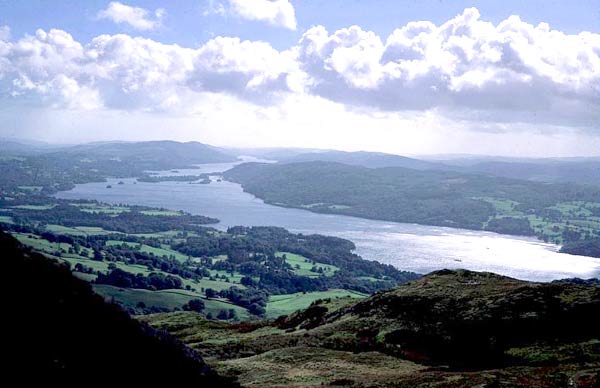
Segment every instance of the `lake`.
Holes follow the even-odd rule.
[[[223,180],[218,182],[218,176],[213,176],[211,184],[191,184],[186,182],[134,183],[135,179],[109,179],[109,182],[81,184],[71,190],[58,193],[55,197],[67,199],[91,199],[111,203],[134,204],[172,209],[218,218],[221,222],[213,226],[221,230],[236,225],[280,226],[294,232],[307,234],[314,233],[341,237],[353,241],[356,246],[356,253],[367,259],[391,264],[402,270],[425,273],[444,268],[464,268],[479,271],[489,271],[525,280],[546,281],[569,277],[595,277],[600,275],[600,259],[558,253],[558,246],[533,239],[501,235],[489,232],[361,219],[354,217],[313,213],[306,210],[285,208],[266,204],[261,200],[243,191],[241,185]],[[197,169],[186,169],[158,172],[159,175],[191,175],[224,171],[232,167],[232,163],[198,165]]]

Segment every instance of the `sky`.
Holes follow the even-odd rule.
[[[600,156],[600,0],[545,1],[377,0],[227,0],[153,1],[0,1],[0,138],[17,138],[59,143],[116,140],[158,140],[199,141],[215,145],[238,147],[298,147],[377,151],[409,155],[461,153],[516,156]]]

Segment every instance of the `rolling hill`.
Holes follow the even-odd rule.
[[[359,301],[333,298],[314,302],[308,309],[271,321],[235,325],[209,322],[193,313],[158,314],[142,317],[143,321],[170,332],[199,351],[222,373],[237,376],[244,387],[308,386],[389,387],[471,387],[476,386],[545,387],[569,386],[594,388],[600,380],[600,286],[566,281],[547,283],[529,283],[489,273],[444,270],[431,273],[417,280]]]
[[[393,167],[401,167],[419,170],[448,170],[453,168],[440,163],[411,158],[398,155],[374,152],[370,152],[360,151],[356,152],[334,151],[328,151],[304,153],[292,156],[288,158],[282,158],[278,160],[283,163],[293,163],[317,161],[334,162],[350,165],[372,168]]]
[[[91,143],[73,146],[62,149],[61,152],[71,155],[75,155],[84,156],[88,158],[134,160],[140,163],[156,163],[168,165],[188,166],[193,164],[210,163],[231,162],[237,159],[215,147],[196,142],[188,142],[184,143],[172,141],[147,141],[143,142],[113,142]]]
[[[330,162],[305,162],[285,164],[261,164],[251,163],[239,165],[223,174],[227,179],[240,183],[244,189],[271,204],[299,208],[322,213],[334,213],[381,220],[476,229],[490,228],[494,231],[505,233],[515,224],[514,217],[528,221],[511,234],[532,234],[528,223],[558,221],[563,217],[559,209],[548,209],[561,203],[589,203],[595,209],[600,203],[600,190],[591,186],[581,186],[569,184],[552,184],[450,171],[417,170],[398,167],[379,168],[375,169]],[[491,224],[487,224],[494,216],[502,219]]]

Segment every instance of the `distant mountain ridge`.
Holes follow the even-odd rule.
[[[18,155],[55,155],[59,154],[77,156],[84,158],[115,159],[134,159],[138,161],[159,162],[161,161],[179,165],[230,162],[236,161],[237,157],[221,148],[198,142],[156,141],[126,142],[115,141],[86,143],[75,145],[56,145],[21,142],[14,140],[2,140],[0,144],[0,152]]]
[[[212,146],[197,142],[189,142],[183,143],[172,141],[148,141],[144,142],[124,142],[90,143],[62,148],[60,152],[71,154],[78,154],[96,157],[113,158],[134,158],[138,160],[145,160],[157,162],[162,161],[177,164],[194,164],[228,162],[237,161],[236,157],[229,155],[220,149]]]
[[[398,155],[375,152],[357,151],[358,152],[335,151],[318,152],[304,153],[287,158],[280,159],[280,163],[293,163],[319,161],[334,162],[370,168],[395,167],[400,167],[418,170],[447,170],[452,168],[441,163],[425,161]]]
[[[521,158],[471,155],[451,157],[451,156],[432,158],[425,157],[415,158],[386,153],[362,151],[351,152],[331,150],[299,153],[292,153],[287,157],[285,153],[273,154],[280,163],[314,162],[318,161],[339,163],[370,168],[399,167],[420,170],[454,171],[465,173],[473,173],[510,178],[553,183],[564,183],[571,182],[581,184],[600,186],[600,158],[587,157],[577,158]]]
[[[335,150],[319,150],[304,148],[223,148],[197,142],[156,141],[124,142],[113,141],[88,143],[77,145],[54,145],[37,142],[23,142],[12,139],[0,139],[0,153],[11,155],[49,155],[61,153],[74,156],[108,159],[127,159],[149,169],[162,165],[166,168],[180,168],[196,164],[230,162],[236,161],[240,155],[249,155],[277,161],[284,164],[319,161],[339,163],[370,168],[399,167],[422,171],[429,170],[452,171],[552,183],[573,183],[600,186],[600,157],[544,158],[526,158],[473,155],[439,155],[416,157],[411,157],[379,152],[359,151],[351,152]]]
[[[520,162],[522,163],[508,162],[490,161],[488,162],[481,162],[468,167],[471,172],[481,173],[503,177],[521,179],[544,182],[571,182],[575,183],[600,186],[600,161],[566,161],[532,162]]]

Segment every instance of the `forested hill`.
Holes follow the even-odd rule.
[[[153,141],[147,141],[143,142],[121,142],[89,143],[65,148],[60,150],[60,152],[71,155],[87,156],[89,158],[114,158],[132,160],[142,163],[145,162],[154,164],[156,163],[170,165],[186,166],[192,164],[230,162],[238,159],[215,147],[197,142]]]
[[[328,162],[306,162],[286,164],[242,164],[224,173],[229,180],[241,183],[245,191],[251,193],[272,204],[301,208],[317,212],[342,214],[391,221],[489,230],[510,234],[537,235],[541,238],[557,242],[594,234],[594,228],[589,226],[578,226],[567,218],[584,219],[588,222],[593,214],[600,213],[600,189],[590,186],[567,184],[551,184],[448,171],[421,171],[397,167],[373,169]],[[576,235],[565,235],[574,228],[579,228]],[[576,208],[567,211],[565,206],[572,206]]]
[[[101,297],[93,293],[89,284],[72,276],[67,266],[38,254],[26,250],[14,239],[0,230],[0,249],[5,277],[1,283],[5,315],[3,331],[2,347],[5,358],[3,362],[3,380],[10,381],[11,377],[18,378],[18,385],[26,386],[30,383],[42,381],[45,385],[64,384],[69,386],[90,381],[99,386],[119,385],[138,386],[189,384],[199,387],[227,387],[238,386],[221,378],[206,365],[201,358],[178,341],[166,334],[157,331],[130,318],[128,314],[115,305],[106,303]]]
[[[282,163],[296,163],[313,161],[334,162],[371,168],[396,167],[401,167],[419,170],[428,170],[451,171],[466,173],[473,173],[510,178],[552,183],[564,183],[568,182],[600,186],[600,159],[591,157],[573,158],[518,158],[468,155],[464,156],[455,155],[414,158],[393,154],[363,151],[349,152],[333,150],[282,150],[278,153],[273,151],[269,154],[260,154],[263,158],[274,159]]]
[[[168,141],[151,141],[147,142],[121,143],[112,142],[106,143],[92,143],[68,147],[36,148],[23,145],[19,147],[11,146],[9,150],[0,151],[0,170],[3,174],[0,178],[0,188],[13,190],[20,187],[37,187],[45,194],[53,193],[59,190],[67,190],[72,188],[74,184],[105,181],[106,177],[139,177],[148,175],[148,170],[165,170],[185,168],[192,168],[195,164],[234,162],[237,158],[215,147],[195,142],[183,143]]]
[[[279,159],[283,163],[294,163],[314,161],[336,162],[345,164],[372,168],[393,167],[401,167],[419,170],[449,170],[456,169],[456,167],[447,166],[441,163],[426,161],[397,155],[374,152],[366,152],[362,151],[356,152],[332,151],[317,152],[303,153],[287,158]]]

